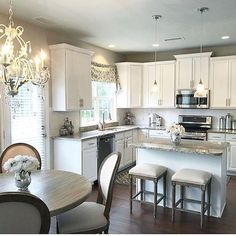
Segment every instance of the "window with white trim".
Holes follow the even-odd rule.
[[[102,82],[92,81],[92,109],[90,110],[84,110],[80,111],[80,122],[81,126],[85,126],[94,125],[98,124],[99,121],[102,121],[103,113],[106,122],[112,122],[116,121],[116,98],[115,94],[116,90],[116,85],[115,83],[107,82]]]

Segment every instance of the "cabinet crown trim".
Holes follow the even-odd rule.
[[[201,53],[193,53],[191,54],[185,54],[175,55],[173,56],[177,59],[183,58],[196,57],[200,57]],[[204,52],[203,54],[202,52],[202,57],[211,57],[212,53],[213,52]]]
[[[50,50],[62,49],[66,49],[76,51],[81,53],[91,55],[91,56],[95,53],[91,51],[83,48],[81,48],[71,45],[64,43],[60,43],[62,44],[49,45]]]
[[[210,58],[210,61],[224,60],[227,60],[236,59],[236,55],[231,55],[233,56],[228,56],[214,57]]]

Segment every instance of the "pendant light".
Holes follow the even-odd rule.
[[[154,47],[155,47],[154,59],[155,65],[155,78],[151,92],[152,91],[153,93],[157,93],[158,91],[158,86],[156,78],[157,72],[156,64],[157,58],[157,48],[159,47],[157,34],[157,30],[158,20],[163,16],[159,15],[153,15],[152,17],[155,21],[155,40],[153,46]]]
[[[202,51],[203,45],[202,41],[203,35],[203,13],[209,11],[209,8],[205,7],[201,7],[203,8],[199,8],[198,11],[200,12],[201,16],[201,35],[200,52],[200,79],[199,83],[196,88],[196,92],[194,93],[194,97],[206,97],[207,93],[207,90],[206,90],[202,81],[202,77],[201,79],[202,73]]]

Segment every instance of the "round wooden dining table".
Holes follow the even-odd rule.
[[[59,214],[69,210],[81,204],[87,199],[90,194],[92,190],[92,186],[90,182],[84,177],[78,174],[70,172],[55,170],[40,170],[31,173],[31,183],[28,188],[28,192],[38,197],[43,200],[49,209],[51,216],[55,216]],[[19,191],[15,185],[14,174],[10,173],[2,173],[0,176],[0,192]]]

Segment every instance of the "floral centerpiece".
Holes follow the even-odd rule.
[[[170,133],[170,136],[172,141],[175,145],[179,145],[181,141],[181,137],[185,132],[185,128],[181,125],[177,123],[173,123],[167,130],[168,133]]]
[[[15,182],[17,187],[21,190],[27,190],[29,185],[31,181],[31,171],[36,170],[40,165],[40,164],[37,158],[31,156],[23,155],[18,155],[13,158],[8,159],[4,164],[3,167],[7,172],[14,172],[15,174]]]

